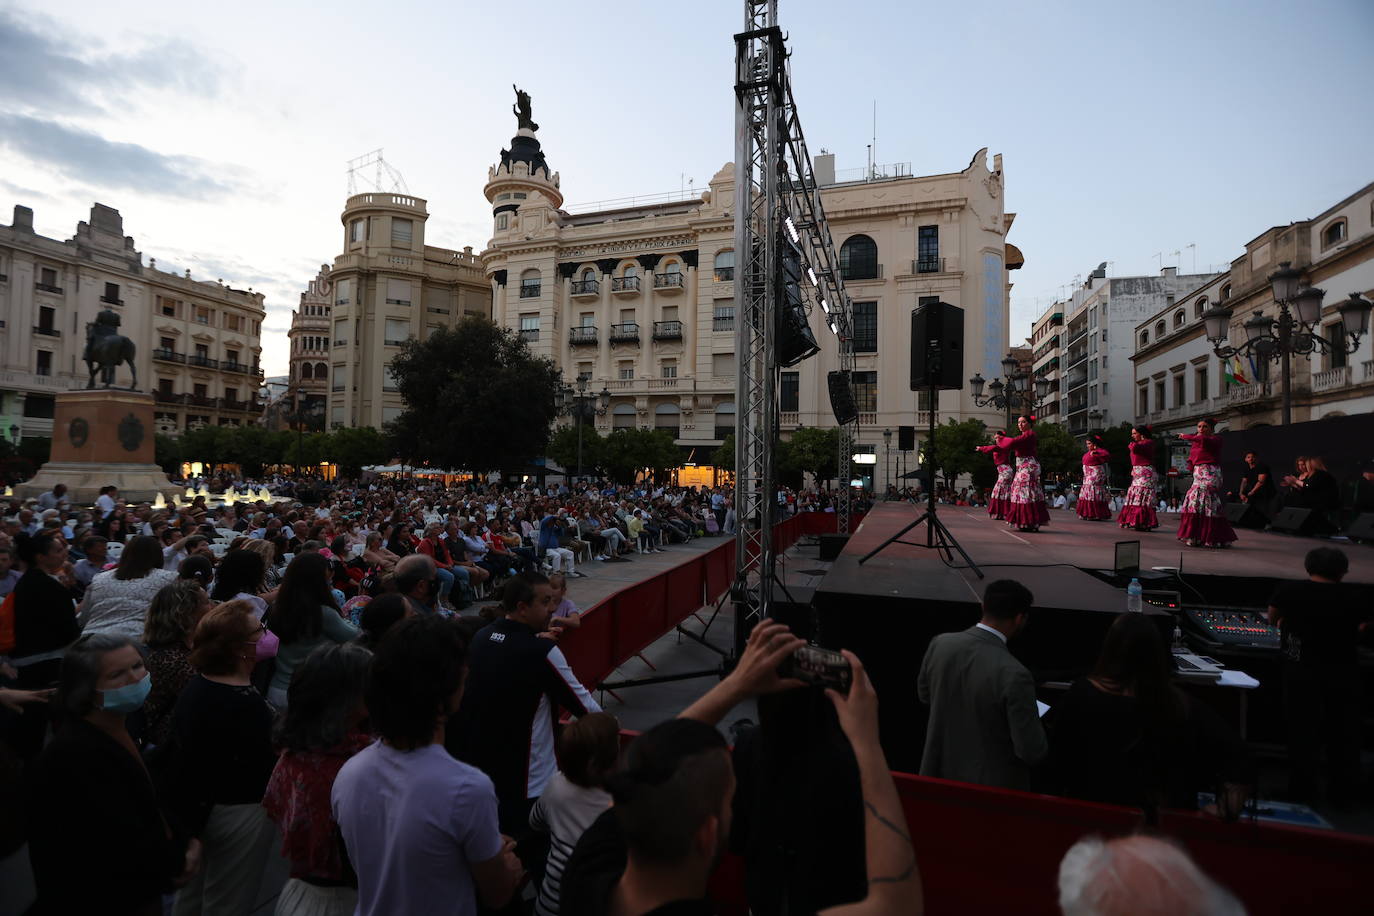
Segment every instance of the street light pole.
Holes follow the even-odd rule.
[[[885,447],[885,482],[884,499],[887,498],[892,486],[891,473],[891,450],[892,430],[888,428],[883,431],[883,436]]]

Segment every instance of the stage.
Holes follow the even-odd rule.
[[[1125,582],[1111,577],[1116,541],[1141,542],[1140,577],[1147,591],[1177,592],[1183,605],[1264,608],[1280,581],[1306,579],[1302,559],[1313,546],[1338,546],[1351,560],[1347,581],[1374,588],[1374,546],[1245,530],[1231,548],[1187,548],[1174,538],[1178,515],[1161,515],[1162,527],[1153,532],[1125,531],[1111,521],[1087,522],[1064,510],[1051,510],[1051,523],[1036,533],[1019,533],[988,517],[985,509],[939,506],[937,515],[986,576],[981,581],[956,552],[948,566],[937,550],[895,542],[860,566],[860,559],[917,518],[926,507],[896,502],[875,504],[815,590],[814,603],[822,645],[852,648],[866,663],[882,696],[904,696],[916,708],[916,678],[926,646],[934,635],[966,628],[979,620],[982,589],[991,580],[1010,577],[1029,587],[1035,598],[1029,624],[1009,646],[1040,682],[1070,680],[1088,672],[1110,623],[1126,608]],[[884,744],[905,770],[918,763],[925,723],[913,720],[909,707],[899,719],[886,714],[889,704],[884,704]],[[1251,707],[1251,718],[1271,719],[1270,685],[1276,685],[1279,660],[1275,652],[1226,663],[1254,674],[1266,688]],[[1174,614],[1148,606],[1144,609],[1166,635],[1173,635]],[[928,531],[923,524],[901,538],[924,546]]]

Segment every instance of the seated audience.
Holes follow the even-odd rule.
[[[331,572],[328,560],[318,553],[302,553],[294,558],[288,567],[266,621],[280,642],[267,697],[277,709],[287,709],[288,699],[287,689],[295,667],[316,648],[329,642],[344,643],[356,638],[359,632],[350,622],[344,619],[332,593]]]
[[[401,620],[416,615],[405,597],[395,592],[376,597],[367,603],[360,612],[360,632],[357,643],[370,650],[375,650],[389,629]]]
[[[148,609],[141,639],[146,648],[145,663],[151,677],[151,689],[144,707],[144,740],[151,745],[161,745],[166,742],[171,726],[173,709],[183,688],[195,675],[190,659],[193,635],[200,620],[213,606],[205,591],[192,581],[179,580],[162,587],[154,597]]]
[[[1182,849],[1168,840],[1146,836],[1130,836],[1106,841],[1094,836],[1079,841],[1065,853],[1058,874],[1059,904],[1063,916],[1244,916],[1245,908],[1227,891],[1203,873]]]

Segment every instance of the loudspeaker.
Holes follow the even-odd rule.
[[[1224,509],[1226,518],[1235,526],[1250,528],[1262,528],[1268,523],[1267,516],[1252,504],[1239,502],[1226,503]]]
[[[788,586],[785,590],[779,583],[774,583],[772,590],[772,599],[770,614],[773,619],[786,624],[794,634],[808,640],[812,639],[815,635],[813,604],[815,588],[800,586]]]
[[[803,303],[801,253],[781,232],[779,236],[782,255],[782,282],[775,315],[776,347],[775,353],[778,364],[785,367],[794,365],[818,352],[819,346],[812,331]]]
[[[900,451],[911,451],[915,450],[915,426],[899,426],[898,433],[898,446]]]
[[[935,302],[920,306],[912,311],[910,390],[957,389],[963,388],[963,309],[943,302]]]
[[[833,413],[839,425],[846,425],[858,419],[858,412],[854,401],[848,372],[841,370],[833,370],[828,373],[827,379],[830,401]]]
[[[850,538],[848,534],[832,534],[819,534],[819,559],[823,561],[833,561],[838,557]]]
[[[1271,523],[1271,529],[1278,532],[1293,534],[1307,534],[1316,522],[1313,511],[1308,508],[1288,507],[1281,510],[1274,518]]]
[[[1374,513],[1366,512],[1356,517],[1347,528],[1345,533],[1348,537],[1374,541]]]

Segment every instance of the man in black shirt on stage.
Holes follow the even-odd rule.
[[[1316,793],[1318,762],[1323,745],[1327,751],[1329,800],[1339,803],[1352,801],[1359,784],[1361,681],[1357,660],[1357,643],[1361,630],[1369,626],[1370,611],[1351,587],[1340,584],[1348,570],[1348,558],[1339,548],[1321,547],[1309,551],[1304,561],[1309,580],[1283,583],[1269,602],[1269,622],[1280,626],[1284,669],[1284,707],[1290,754],[1290,791],[1298,801],[1311,801]]]
[[[1272,503],[1276,492],[1270,467],[1260,461],[1256,452],[1248,451],[1244,456],[1246,468],[1237,494],[1241,502],[1246,503],[1261,515],[1260,526],[1267,524],[1272,515]]]

